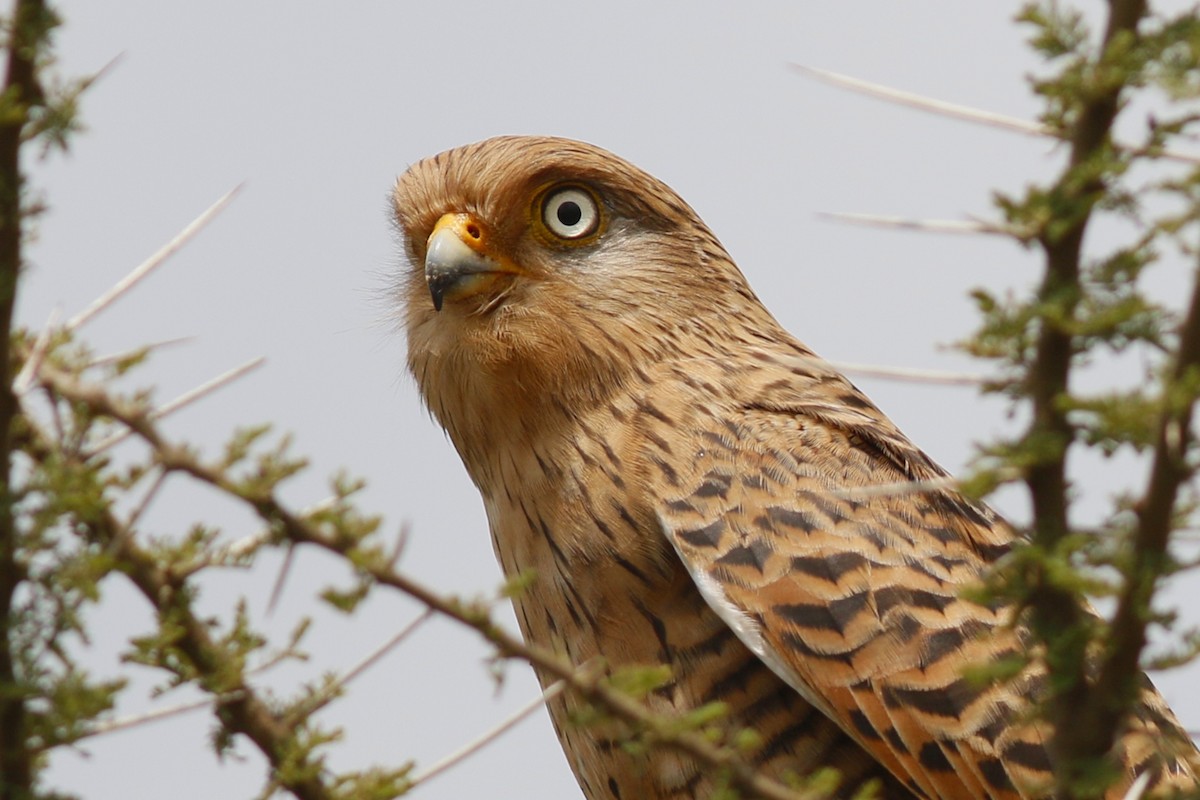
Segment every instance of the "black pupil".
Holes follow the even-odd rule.
[[[578,203],[571,201],[566,201],[559,205],[556,210],[556,216],[559,222],[565,226],[569,227],[573,227],[581,221],[583,214],[582,210]]]

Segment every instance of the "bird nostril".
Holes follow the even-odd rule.
[[[481,232],[478,226],[474,224],[468,224],[466,227],[466,231],[468,235],[472,237],[473,239],[478,240],[481,238]]]

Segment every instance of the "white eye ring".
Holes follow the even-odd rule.
[[[542,202],[543,224],[557,237],[570,240],[580,239],[594,232],[600,224],[600,214],[595,200],[589,192],[576,187],[565,187],[549,193]]]

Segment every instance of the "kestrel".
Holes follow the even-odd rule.
[[[755,728],[762,739],[751,760],[771,776],[805,776],[824,766],[841,772],[840,798],[875,781],[885,798],[1013,800],[1046,796],[1050,778],[1046,728],[1027,713],[1046,683],[1036,660],[1012,681],[985,686],[964,679],[963,668],[1022,651],[1027,637],[1004,607],[979,605],[959,595],[1014,543],[1015,532],[991,511],[938,480],[918,492],[886,489],[946,475],[853,385],[782,328],[763,306],[716,237],[672,189],[619,157],[588,144],[556,138],[501,137],[445,152],[411,166],[394,189],[395,212],[410,264],[402,285],[409,365],[427,405],[448,434],[483,498],[496,554],[506,575],[537,576],[513,602],[525,639],[583,664],[599,657],[609,667],[667,664],[673,678],[647,700],[653,709],[678,713],[718,700],[728,705],[730,726]],[[570,698],[552,701],[549,711],[575,775],[589,800],[651,800],[710,796],[719,779],[679,752],[631,753],[616,730],[573,724]],[[1109,797],[1119,798],[1137,774],[1148,772],[1157,788],[1194,788],[1195,748],[1148,680],[1141,705],[1115,752],[1126,773]]]

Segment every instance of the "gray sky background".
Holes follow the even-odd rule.
[[[676,187],[716,231],[770,308],[791,330],[825,356],[843,361],[939,369],[980,369],[946,347],[974,326],[971,286],[1024,287],[1038,275],[1036,259],[1004,240],[880,231],[829,223],[819,211],[853,211],[941,218],[991,215],[989,195],[1050,175],[1062,156],[1046,142],[918,113],[823,85],[789,70],[790,61],[821,67],[927,95],[1027,118],[1037,112],[1023,76],[1036,66],[1012,20],[1017,2],[798,2],[406,3],[75,1],[62,2],[61,67],[66,76],[92,72],[121,54],[122,60],[87,96],[71,155],[34,166],[35,181],[49,202],[19,301],[21,321],[40,326],[54,306],[76,313],[234,185],[246,184],[232,206],[166,267],[83,332],[102,354],[182,335],[194,341],[162,352],[140,376],[164,401],[253,356],[267,356],[263,369],[169,421],[168,430],[215,452],[235,426],[267,421],[291,433],[314,467],[288,486],[287,498],[299,507],[326,497],[325,477],[341,467],[370,480],[360,503],[412,531],[401,567],[434,587],[467,595],[489,594],[499,583],[480,502],[448,442],[422,409],[409,378],[386,287],[399,262],[387,212],[390,185],[409,164],[441,150],[504,132],[580,137],[621,154]],[[490,727],[537,693],[530,670],[509,664],[499,691],[474,635],[436,620],[360,678],[322,719],[348,731],[330,759],[338,768],[415,759],[426,766]],[[252,797],[263,776],[263,761],[249,745],[221,764],[208,749],[209,718],[195,713],[101,738],[53,759],[52,782],[89,798]],[[275,669],[263,681],[280,692],[355,663],[418,614],[416,604],[382,593],[349,620],[312,602],[316,590],[346,573],[322,555],[301,553],[281,608],[264,620],[264,606],[279,560],[266,559],[260,570],[213,575],[204,583],[203,608],[226,617],[242,595],[269,632],[282,637],[304,614],[316,617],[308,664]],[[543,712],[487,750],[414,793],[421,799],[580,797]],[[855,379],[936,460],[958,471],[982,438],[1011,428],[1003,404],[966,390],[863,379]],[[114,674],[125,641],[151,624],[145,604],[116,578],[107,588],[89,655],[99,674]],[[252,519],[206,492],[179,484],[153,506],[149,529],[165,536],[201,519],[225,525],[230,538],[258,530]],[[1081,520],[1097,514],[1106,492],[1143,473],[1134,461],[1078,464]],[[1200,729],[1193,669],[1155,677],[1186,725]],[[122,714],[143,711],[157,677],[142,670]],[[1178,292],[1184,273],[1181,266],[1155,279],[1165,295]],[[997,503],[1016,519],[1025,513],[1018,493]],[[1173,591],[1178,602],[1194,596],[1194,584]]]

